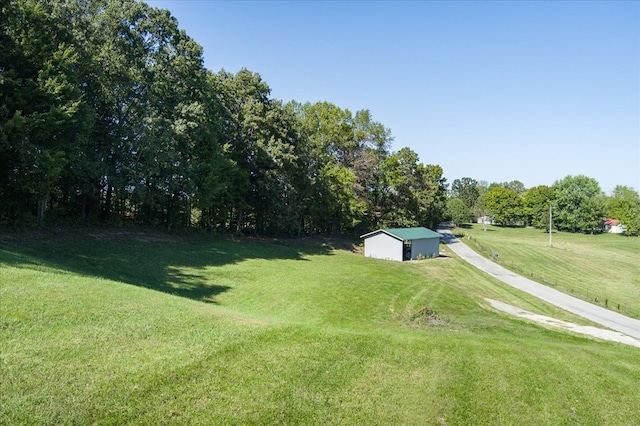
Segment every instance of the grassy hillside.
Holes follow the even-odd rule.
[[[491,225],[485,233],[481,225],[474,225],[469,228],[458,228],[453,232],[465,237],[464,242],[488,257],[496,253],[500,264],[525,276],[569,294],[635,318],[640,318],[640,238],[611,234],[589,235],[560,232],[553,232],[553,248],[549,247],[549,234],[537,229],[527,228],[504,228]]]
[[[520,293],[480,273],[442,248],[447,257],[403,264],[369,259],[323,242],[213,240],[202,237],[179,238],[143,232],[78,234],[74,231],[39,235],[5,235],[0,238],[0,321],[1,339],[0,424],[546,424],[640,424],[639,349],[554,331],[491,310],[482,299],[487,296],[544,314],[572,320],[577,318]]]

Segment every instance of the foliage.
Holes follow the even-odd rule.
[[[503,225],[514,225],[520,222],[523,217],[522,201],[520,196],[515,190],[498,186],[489,189],[484,198],[484,204],[492,216],[492,220]]]
[[[549,208],[553,207],[554,228],[575,232],[595,233],[601,231],[602,221],[606,217],[620,219],[627,230],[626,235],[637,235],[640,228],[640,199],[637,192],[627,187],[618,186],[611,197],[605,197],[595,179],[584,176],[568,176],[550,187],[543,185],[524,190],[524,185],[518,181],[495,183],[490,185],[467,178],[467,183],[474,184],[478,195],[473,210],[478,217],[491,213],[495,222],[505,225],[520,223],[549,230]],[[453,195],[472,191],[461,181],[455,180],[450,193],[450,200],[454,199]],[[453,202],[452,209],[457,209],[457,202]]]
[[[510,189],[516,192],[520,195],[522,195],[526,190],[526,189],[523,183],[517,180],[515,180],[508,182],[504,182],[496,185],[503,187],[504,188]]]
[[[29,1],[18,1],[2,6],[3,25],[0,64],[0,90],[2,94],[2,104],[0,108],[0,196],[3,201],[0,210],[0,221],[21,219],[35,210],[38,223],[44,220],[48,201],[57,188],[56,184],[74,151],[74,146],[84,135],[77,131],[77,122],[82,119],[81,94],[78,84],[78,73],[74,66],[78,59],[78,51],[73,44],[71,31],[51,16],[51,7],[43,2]]]
[[[459,226],[471,222],[473,218],[473,213],[465,204],[460,198],[450,198],[447,202],[447,215],[456,226]]]
[[[619,219],[625,228],[625,235],[638,235],[640,232],[640,196],[637,191],[625,186],[619,185],[614,190],[612,196],[606,199],[607,217],[615,219]]]
[[[170,13],[133,0],[48,1],[18,0],[2,6],[3,22],[0,61],[0,127],[0,198],[0,223],[41,222],[49,215],[53,220],[160,225],[168,228],[198,226],[214,231],[284,235],[365,231],[382,223],[401,222],[432,226],[440,221],[444,210],[442,192],[446,187],[441,168],[420,165],[403,180],[390,185],[391,132],[366,109],[351,113],[327,102],[302,105],[270,98],[270,86],[258,74],[245,69],[234,74],[221,70],[214,74],[203,67],[202,48],[181,29]]]
[[[444,215],[446,195],[446,181],[443,177],[442,169],[438,166],[430,165],[426,166],[418,162],[418,155],[407,147],[391,156],[385,161],[384,168],[387,177],[385,192],[387,196],[385,201],[383,219],[381,225],[386,227],[425,226],[435,228]]]
[[[545,185],[541,185],[529,189],[525,192],[522,195],[523,210],[526,217],[526,223],[538,228],[549,229],[549,209],[553,202],[554,196],[553,189]]]
[[[451,186],[450,197],[462,200],[467,209],[473,209],[476,205],[478,199],[480,195],[480,191],[476,180],[468,177],[464,177],[461,179],[456,179],[452,182]]]
[[[568,176],[561,180],[555,182],[553,186],[555,206],[554,223],[558,229],[593,233],[600,229],[601,220],[604,218],[605,210],[604,197],[599,185],[595,179],[580,175],[575,176]]]

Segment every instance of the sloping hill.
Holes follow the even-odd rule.
[[[404,264],[367,259],[323,241],[237,241],[128,232],[120,235],[104,232],[65,232],[38,236],[4,235],[0,241],[0,311],[2,371],[0,386],[0,423],[5,424],[402,424],[538,424],[542,423],[621,424],[640,423],[638,349],[550,330],[488,309],[484,296],[556,317],[576,322],[576,318],[519,293],[478,272],[446,251],[448,257]]]

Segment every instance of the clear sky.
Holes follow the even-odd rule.
[[[234,73],[244,67],[259,74],[270,87],[273,98],[303,102],[326,101],[353,112],[368,108],[374,119],[392,130],[394,152],[408,146],[419,154],[422,163],[441,165],[449,182],[465,176],[491,183],[518,180],[528,187],[550,185],[568,175],[585,175],[596,179],[607,194],[617,185],[626,185],[640,191],[640,1],[404,1],[222,1],[158,0],[146,2],[153,6],[170,10],[183,29],[204,48],[205,67],[215,72],[223,68]]]

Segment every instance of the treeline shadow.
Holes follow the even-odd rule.
[[[237,264],[249,259],[306,261],[308,256],[330,254],[333,247],[329,241],[318,239],[258,239],[203,235],[176,235],[154,230],[136,230],[78,228],[74,229],[0,233],[0,263],[20,267],[46,266],[92,277],[98,277],[134,285],[170,294],[216,304],[216,296],[232,288],[222,283],[209,268]]]

